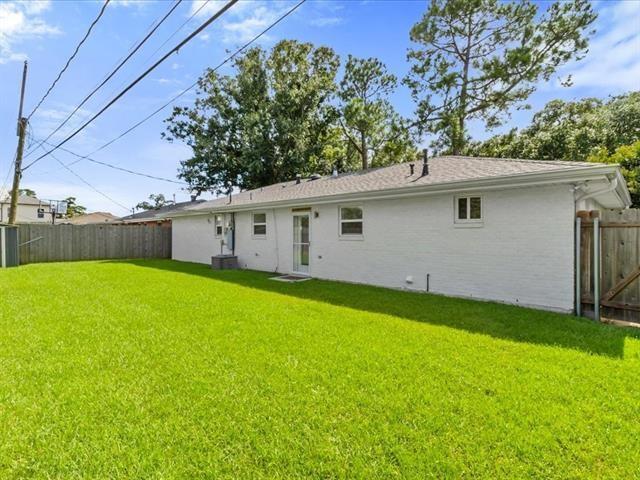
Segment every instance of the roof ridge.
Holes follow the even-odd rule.
[[[552,160],[534,159],[530,159],[507,157],[482,156],[460,155],[442,155],[434,158],[453,158],[479,160],[490,160],[505,161],[523,163],[556,164],[565,164],[569,165],[573,164],[580,165],[598,165],[603,163],[595,162],[564,160]]]

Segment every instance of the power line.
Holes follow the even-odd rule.
[[[205,0],[202,4],[196,11],[175,30],[164,42],[160,45],[147,57],[143,63],[145,63],[155,56],[156,53],[163,47],[186,25],[208,4],[210,0]]]
[[[87,160],[93,163],[101,165],[117,170],[134,175],[140,176],[152,179],[182,185],[187,185],[187,183],[162,177],[156,176],[135,171],[121,167],[105,162],[94,159],[88,156],[84,156],[76,153],[66,148],[62,147],[61,146],[60,150],[64,151],[82,160]],[[68,166],[73,165],[78,162],[76,161],[66,164]],[[46,141],[41,142],[49,145],[54,145]]]
[[[191,22],[191,20],[212,0],[205,0],[199,8],[184,22],[159,46],[141,63],[145,64],[154,57],[156,53],[178,33],[186,25]],[[126,79],[110,92],[109,96],[113,95],[127,83]],[[25,156],[27,157],[33,152],[30,152]],[[94,153],[93,151],[90,155]]]
[[[17,157],[17,149],[12,160],[12,161],[9,166],[7,171],[7,175],[6,175],[1,188],[0,189],[0,194],[5,191],[6,188]]]
[[[93,28],[98,22],[102,16],[110,0],[105,0],[105,1],[98,15],[95,20],[91,23],[87,31],[84,36],[78,44],[72,54],[69,58],[64,66],[55,79],[42,98],[37,104],[31,113],[28,115],[27,120],[29,120],[37,110],[53,89],[59,80],[79,51],[79,50],[89,36]]]
[[[156,115],[161,111],[198,85],[198,80],[173,97],[141,120],[120,134],[90,153],[92,155],[104,149],[134,130],[147,121]],[[301,6],[307,0],[302,0],[281,16],[273,23],[251,39],[212,69],[213,73],[217,71],[268,32]],[[81,161],[82,158],[68,164],[73,165]]]
[[[50,152],[49,153],[54,160],[55,160],[64,168],[86,185],[94,191],[108,200],[127,211],[130,211],[130,208],[125,206],[114,199],[105,193],[101,191],[87,181],[68,166],[58,158]],[[41,144],[40,147],[41,149],[47,151]]]
[[[182,0],[177,0],[165,15],[160,20],[135,47],[130,52],[100,84],[92,90],[70,114],[65,118],[63,122],[50,133],[36,148],[43,144],[48,140],[63,127],[84,104],[118,72],[121,68],[144,44],[166,20],[182,2]],[[35,149],[35,148],[25,156],[28,157]]]
[[[131,83],[106,105],[81,126],[50,150],[46,152],[33,161],[22,170],[25,170],[52,152],[56,150],[73,138],[103,113],[130,90],[163,62],[171,55],[175,53],[205,29],[239,0],[229,0],[227,4],[223,7],[193,32],[168,52]]]

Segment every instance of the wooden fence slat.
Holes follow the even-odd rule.
[[[640,209],[628,209],[626,210],[605,210],[601,212],[601,292],[606,292],[601,299],[602,315],[608,318],[640,323],[640,280],[638,276],[640,269]],[[580,232],[582,241],[581,263],[582,273],[581,278],[583,303],[589,308],[593,301],[592,257],[593,239],[593,224],[589,222],[582,222],[583,227]]]
[[[68,225],[26,224],[19,226],[19,243],[24,244],[39,237],[43,238],[20,247],[20,264],[59,261],[137,258],[171,258],[170,243],[167,249],[167,240],[171,234],[171,228],[163,225],[128,225],[124,224]]]

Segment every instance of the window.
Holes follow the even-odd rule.
[[[266,213],[253,213],[253,236],[265,236],[267,231],[266,218]]]
[[[340,235],[347,236],[351,235],[360,236],[363,234],[363,211],[361,207],[340,207]]]
[[[223,232],[223,216],[221,215],[215,215],[215,220],[214,218],[215,224],[215,236],[218,237],[222,236]]]
[[[478,223],[482,221],[482,198],[479,196],[467,196],[463,197],[457,197],[456,202],[456,216],[455,218],[457,223]]]

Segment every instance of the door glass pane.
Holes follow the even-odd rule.
[[[296,243],[300,243],[301,241],[300,217],[298,216],[294,216],[293,219],[293,242]]]
[[[470,219],[480,219],[481,217],[481,198],[479,197],[473,197],[471,198],[470,199]]]
[[[300,217],[301,243],[309,243],[309,217],[307,216],[302,216],[304,217]]]
[[[309,264],[310,248],[309,244],[310,220],[308,215],[293,215],[293,271],[301,273],[309,273]]]

